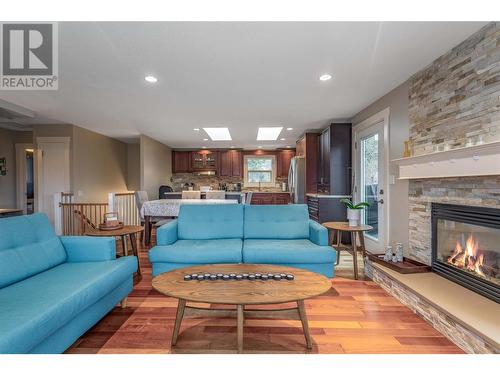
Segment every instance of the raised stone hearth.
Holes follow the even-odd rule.
[[[498,328],[498,304],[488,299],[466,289],[434,273],[412,274],[403,275],[384,267],[367,259],[365,263],[365,275],[369,277],[389,293],[424,319],[437,330],[447,337],[463,350],[468,353],[484,354],[489,353],[500,353],[500,332]]]

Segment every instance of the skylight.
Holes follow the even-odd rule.
[[[257,136],[257,140],[261,141],[272,140],[277,140],[277,139],[283,128],[284,127],[259,127]]]
[[[210,138],[214,141],[227,141],[232,140],[229,130],[227,127],[220,127],[216,128],[203,128]]]

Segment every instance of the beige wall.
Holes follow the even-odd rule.
[[[4,176],[0,176],[0,208],[17,208],[16,193],[16,158],[15,143],[31,143],[33,137],[32,132],[16,131],[0,128],[0,158],[6,157],[7,174]]]
[[[107,193],[112,192],[123,192],[128,191],[127,184],[127,144],[114,139],[73,125],[35,125],[33,132],[35,142],[37,137],[67,137],[71,138],[70,147],[70,190],[74,193],[76,202],[107,202]]]
[[[380,111],[386,108],[390,107],[389,128],[389,160],[403,157],[404,141],[408,139],[409,135],[409,101],[408,97],[409,85],[408,81],[403,83],[361,111],[350,120],[354,126]],[[390,164],[389,170],[389,174],[395,176],[396,180],[395,185],[389,185],[389,233],[388,243],[402,242],[407,249],[408,245],[408,181],[401,181],[397,180],[398,174],[397,166]]]
[[[87,202],[107,202],[107,194],[110,192],[123,192],[127,191],[126,177],[127,175],[127,145],[124,143],[109,137],[75,126],[74,125],[73,130],[72,165],[72,188],[76,201]]]
[[[140,140],[140,180],[141,190],[147,191],[149,199],[158,199],[158,190],[161,185],[171,185],[170,180],[172,176],[171,164],[172,153],[170,148],[163,144],[147,136],[141,135]]]
[[[140,155],[140,143],[134,144],[127,144],[127,187],[129,191],[133,191],[140,190],[141,181]]]

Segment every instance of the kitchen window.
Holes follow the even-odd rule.
[[[272,156],[244,156],[244,185],[247,187],[275,187],[276,171],[276,157],[271,155]]]

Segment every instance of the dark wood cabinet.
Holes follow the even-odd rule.
[[[198,151],[191,151],[191,170],[196,171],[218,170],[218,152],[210,150],[202,150]]]
[[[219,176],[224,177],[242,177],[243,173],[243,158],[242,151],[238,150],[225,150],[223,151],[219,151]]]
[[[290,193],[265,193],[253,192],[251,203],[253,205],[272,205],[274,204],[281,205],[290,204]]]
[[[287,178],[288,176],[290,166],[292,158],[296,155],[294,150],[282,150],[278,152],[277,157],[277,177],[280,178]]]
[[[172,154],[172,173],[185,173],[190,172],[190,166],[191,152],[187,151],[173,151]]]
[[[317,192],[320,193],[335,195],[349,195],[351,187],[351,123],[333,123],[323,131],[319,137],[318,152],[319,157],[318,164]]]
[[[307,193],[316,193],[317,191],[318,158],[318,145],[319,133],[306,133],[297,141],[296,148],[296,152],[297,156],[301,156],[305,158],[305,176],[306,174],[305,191]],[[305,196],[304,201],[305,203]]]

